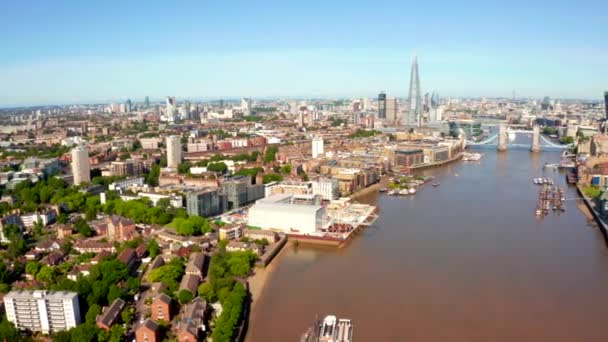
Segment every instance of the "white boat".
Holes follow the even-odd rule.
[[[415,194],[416,193],[416,189],[414,188],[410,188],[409,190],[409,194]]]

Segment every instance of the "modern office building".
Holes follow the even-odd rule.
[[[173,97],[167,97],[166,100],[166,108],[165,113],[166,121],[173,122],[175,121],[176,111],[177,110],[175,98]]]
[[[324,143],[323,138],[319,136],[315,136],[312,140],[312,157],[315,159],[319,157],[324,155]]]
[[[422,111],[422,101],[419,75],[417,58],[418,57],[414,56],[412,64],[410,79],[410,84],[408,100],[409,100],[409,109],[407,113],[406,112],[405,124],[410,125],[419,125],[420,115]]]
[[[90,165],[88,151],[85,147],[77,147],[72,150],[71,155],[72,160],[71,165],[74,180],[74,184],[77,185],[90,182]]]
[[[187,211],[189,215],[204,216],[202,217],[212,216],[220,214],[223,206],[221,202],[220,196],[217,188],[205,188],[207,189],[186,193],[186,199]]]
[[[68,330],[77,326],[80,322],[80,312],[77,292],[70,292],[62,291],[56,292],[40,290],[32,291],[23,291],[10,291],[4,298],[4,303],[8,321],[12,322],[18,329],[25,330],[29,330],[33,332],[41,332],[46,334],[59,331]]]
[[[244,116],[248,116],[251,115],[252,105],[252,99],[250,98],[242,98],[241,103],[241,109],[243,113]]]
[[[179,136],[169,136],[166,138],[167,158],[167,166],[170,168],[177,168],[182,160],[181,140]]]
[[[378,96],[378,118],[381,119],[386,119],[386,94],[383,92],[381,92]]]
[[[606,119],[608,119],[608,91],[605,91],[604,94],[604,109],[606,112]]]

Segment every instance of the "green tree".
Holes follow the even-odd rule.
[[[20,341],[21,339],[19,332],[13,324],[3,315],[3,316],[0,322],[0,341]]]
[[[265,174],[263,177],[263,183],[266,184],[277,181],[282,181],[283,179],[283,178],[280,174],[274,173],[268,173],[270,174]]]
[[[75,228],[82,236],[87,237],[93,236],[94,232],[84,219],[80,218],[79,217],[75,224]]]
[[[146,177],[145,181],[148,185],[152,186],[156,186],[158,185],[158,181],[160,174],[160,166],[157,164],[153,164],[150,170],[150,171]]]
[[[178,299],[180,304],[183,304],[181,305],[191,302],[194,297],[194,295],[189,290],[183,289],[178,293]]]
[[[41,267],[36,276],[36,280],[46,284],[50,284],[54,282],[57,275],[56,269],[54,267],[45,265]]]
[[[35,277],[41,267],[41,265],[39,262],[35,261],[31,261],[26,263],[25,270],[26,273]]]
[[[98,304],[94,304],[89,307],[85,317],[85,321],[89,323],[95,323],[96,319],[97,316],[102,313],[102,308]]]
[[[227,169],[228,169],[227,165],[223,162],[219,162],[215,163],[209,163],[207,166],[207,170],[213,172],[218,172],[223,174],[226,173]]]
[[[151,239],[147,244],[147,250],[150,257],[153,258],[157,256],[160,252],[160,247],[155,239]]]
[[[286,174],[290,174],[292,171],[292,165],[288,164],[287,165],[283,165],[281,168],[281,173]]]
[[[121,317],[124,324],[130,325],[135,315],[135,310],[133,307],[129,307],[127,308],[121,312]]]
[[[4,262],[0,261],[0,283],[7,283],[9,279],[9,273],[6,265]]]
[[[215,293],[214,289],[211,283],[209,282],[203,282],[198,288],[198,292],[199,296],[207,301],[207,302],[212,303],[217,301],[217,297]]]

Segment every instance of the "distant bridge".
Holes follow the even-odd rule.
[[[573,146],[573,144],[564,145],[555,143],[540,134],[540,130],[539,126],[535,125],[532,130],[511,129],[507,129],[505,125],[499,125],[499,132],[482,141],[478,141],[465,140],[467,146],[485,146],[489,147],[494,146],[500,151],[504,151],[508,148],[529,148],[533,152],[539,152],[542,150],[562,150],[567,149]],[[532,144],[516,144],[508,142],[508,136],[514,136],[518,134],[532,135]]]

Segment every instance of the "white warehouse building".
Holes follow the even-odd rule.
[[[249,209],[248,218],[248,225],[265,229],[279,230],[286,233],[311,234],[318,232],[326,226],[328,221],[325,207],[319,204],[320,200],[318,197],[306,195],[277,194],[259,200]]]

